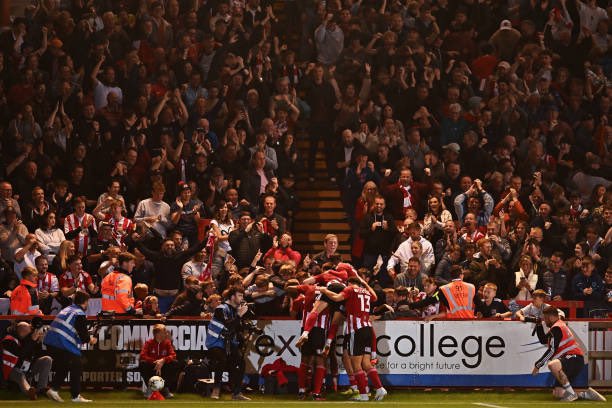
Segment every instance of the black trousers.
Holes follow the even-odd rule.
[[[62,349],[47,345],[47,349],[53,360],[53,366],[54,376],[50,387],[58,391],[63,384],[68,373],[70,373],[70,389],[72,398],[77,397],[81,391],[81,383],[82,365],[81,356],[76,355]]]
[[[222,380],[223,372],[226,371],[229,373],[229,381],[234,395],[240,394],[241,390],[242,380],[244,376],[245,368],[245,362],[241,352],[237,347],[232,347],[229,352],[221,348],[212,348],[208,350],[208,356],[211,361],[211,368],[214,369],[214,373],[215,387],[220,387]]]
[[[174,391],[176,387],[176,383],[178,378],[179,366],[178,361],[173,361],[164,364],[161,371],[161,376],[164,380],[165,384],[165,388],[169,389],[170,391]],[[142,378],[147,385],[150,378],[155,375],[155,364],[146,362],[140,362],[139,366],[139,370]]]

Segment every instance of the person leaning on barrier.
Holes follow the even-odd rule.
[[[241,393],[241,385],[244,374],[245,364],[241,349],[242,341],[242,317],[248,312],[248,305],[243,301],[244,295],[243,288],[231,287],[223,293],[225,301],[216,308],[207,329],[206,345],[208,356],[214,363],[215,371],[215,384],[211,395],[211,399],[219,399],[220,389],[223,373],[225,371],[229,372],[230,382],[232,389],[232,400],[251,400]]]
[[[85,313],[90,296],[85,292],[77,291],[74,296],[74,303],[60,311],[50,326],[44,338],[43,342],[46,346],[54,361],[53,370],[55,374],[51,384],[51,389],[57,392],[60,388],[66,376],[70,371],[70,389],[73,402],[92,402],[81,396],[81,375],[82,371],[81,350],[81,344],[86,343],[93,345],[97,343],[97,339],[88,333],[87,322]],[[64,402],[59,397],[58,402]]]
[[[40,329],[32,330],[32,326],[27,322],[19,322],[15,326],[4,338],[1,343],[2,355],[2,368],[4,379],[16,383],[22,392],[28,395],[29,399],[36,400],[38,395],[46,394],[51,400],[60,401],[59,395],[54,390],[46,388],[53,359],[49,356],[34,357],[39,354],[41,348],[40,345],[43,333]],[[30,384],[28,378],[35,378],[38,376],[37,384]]]
[[[451,268],[450,274],[452,281],[444,286],[440,287],[440,294],[439,301],[446,307],[446,311],[425,317],[426,322],[438,318],[461,319],[471,319],[475,318],[474,311],[474,302],[476,298],[476,290],[474,285],[463,281],[464,272],[460,266],[456,265]]]
[[[105,276],[101,283],[102,303],[102,311],[113,311],[119,314],[135,314],[134,304],[134,300],[132,288],[132,280],[130,275],[135,265],[135,256],[128,252],[124,252],[118,255],[118,266],[111,272]]]
[[[10,310],[12,315],[42,315],[42,312],[39,307],[37,285],[37,271],[29,266],[23,269],[22,274],[22,278],[19,285],[12,291],[10,301]]]

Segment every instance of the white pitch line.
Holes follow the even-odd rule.
[[[491,408],[508,408],[503,406],[497,405],[484,403],[476,402],[478,403],[473,403],[471,404],[476,405]]]

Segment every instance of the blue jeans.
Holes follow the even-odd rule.
[[[162,296],[156,295],[158,298],[158,302],[161,315],[162,314],[166,313],[170,308],[170,307],[174,301],[175,297],[176,296]]]

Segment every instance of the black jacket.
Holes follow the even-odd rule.
[[[360,235],[365,242],[364,247],[364,254],[377,255],[389,255],[392,249],[391,245],[394,241],[394,239],[398,232],[394,218],[388,213],[383,213],[383,215],[376,215],[373,213],[368,213],[362,221],[360,228]],[[381,227],[377,227],[373,232],[371,226],[376,221],[387,221],[388,225],[387,231]]]

